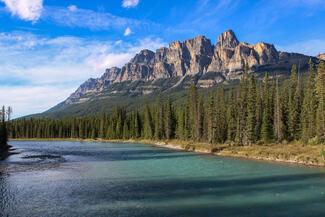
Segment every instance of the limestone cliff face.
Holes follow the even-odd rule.
[[[310,58],[303,55],[278,52],[272,44],[261,42],[254,45],[242,42],[239,42],[235,34],[231,29],[219,35],[216,45],[213,45],[210,40],[203,36],[199,36],[182,42],[178,41],[170,43],[168,48],[164,47],[159,49],[155,52],[148,50],[143,50],[139,53],[121,68],[114,67],[108,69],[100,78],[88,80],[77,89],[65,102],[68,103],[79,102],[82,96],[94,94],[98,94],[107,90],[110,85],[123,82],[133,82],[137,81],[148,82],[152,82],[161,79],[166,79],[179,78],[180,83],[185,76],[198,76],[197,84],[201,87],[209,87],[228,79],[239,79],[243,71],[244,64],[248,64],[252,72],[257,73],[262,70],[285,69],[291,66],[297,59],[300,63],[302,59],[306,62]],[[151,93],[150,86],[148,86],[145,93]],[[324,59],[324,55],[318,57]],[[155,90],[160,87],[154,87]]]
[[[318,58],[325,61],[325,53],[321,54],[320,54],[316,57]]]

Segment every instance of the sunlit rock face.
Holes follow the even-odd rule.
[[[325,53],[321,54],[320,54],[316,57],[318,58],[325,61]]]
[[[78,102],[81,97],[86,100],[84,96],[96,95],[107,92],[113,84],[125,82],[137,82],[142,86],[137,88],[146,90],[139,92],[144,94],[151,93],[160,89],[166,89],[174,87],[181,84],[183,76],[196,77],[195,81],[198,86],[203,88],[213,86],[226,80],[239,79],[243,73],[244,65],[247,64],[250,69],[249,73],[257,73],[269,71],[276,71],[287,72],[290,68],[292,64],[298,64],[303,68],[307,64],[310,57],[304,55],[277,51],[274,45],[262,42],[252,45],[238,40],[235,34],[231,29],[223,33],[218,37],[215,45],[208,39],[204,36],[199,36],[182,42],[178,41],[170,43],[168,47],[162,47],[154,52],[149,50],[142,50],[121,68],[115,67],[107,69],[101,77],[96,79],[89,79],[78,88],[65,102],[66,104]],[[163,79],[167,79],[181,80],[174,85],[173,82],[167,82],[158,85],[152,85],[151,83]],[[325,53],[317,57],[325,60]],[[125,90],[118,89],[113,92],[118,93]],[[151,82],[149,86],[142,82]],[[164,86],[165,83],[169,83],[171,86]],[[129,86],[125,85],[126,90]]]

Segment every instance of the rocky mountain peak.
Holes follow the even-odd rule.
[[[154,60],[155,56],[155,53],[152,51],[147,49],[143,49],[145,50],[142,50],[137,54],[135,56],[130,62],[132,63],[139,64],[152,64]]]
[[[235,34],[232,30],[228,30],[224,32],[218,37],[217,45],[218,45],[225,48],[236,48],[234,47],[238,46],[239,42]]]
[[[320,54],[316,57],[319,59],[321,59],[325,61],[325,53],[321,54]]]
[[[256,73],[268,71],[289,71],[292,64],[300,63],[301,67],[307,67],[309,57],[299,54],[292,54],[284,52],[278,52],[273,44],[261,42],[254,45],[247,43],[239,42],[235,34],[232,30],[227,30],[220,35],[216,45],[212,44],[210,40],[204,36],[200,35],[188,40],[171,42],[168,47],[164,47],[159,49],[154,52],[147,49],[142,50],[137,54],[127,63],[122,68],[114,67],[107,69],[101,77],[96,79],[89,79],[76,90],[65,102],[67,104],[76,103],[86,99],[90,99],[92,95],[100,95],[105,92],[114,93],[125,92],[131,91],[128,85],[144,85],[140,89],[134,90],[137,93],[148,94],[160,89],[168,90],[167,89],[172,87],[160,82],[164,81],[169,82],[180,81],[172,86],[174,87],[182,84],[184,78],[197,78],[198,86],[205,87],[209,87],[226,80],[237,79],[241,77],[244,63],[248,63],[252,73]],[[114,86],[125,85],[121,82],[127,82],[125,87],[111,91]],[[325,60],[325,54],[320,54],[317,58]]]

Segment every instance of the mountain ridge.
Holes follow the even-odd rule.
[[[176,88],[183,89],[193,82],[199,87],[204,88],[212,87],[220,83],[240,78],[244,70],[244,65],[247,64],[250,69],[250,73],[262,74],[264,72],[286,73],[290,71],[292,64],[297,64],[302,72],[307,69],[309,58],[316,62],[318,58],[296,53],[290,53],[278,51],[272,43],[259,42],[253,45],[245,42],[240,42],[232,30],[227,30],[218,36],[216,44],[212,44],[211,40],[202,35],[183,41],[175,41],[170,43],[168,47],[163,47],[158,49],[154,52],[148,49],[142,50],[138,53],[127,63],[122,68],[114,67],[106,69],[104,74],[98,78],[90,78],[85,82],[63,102],[46,112],[52,112],[70,105],[83,104],[84,102],[95,101],[99,99],[109,100],[112,96],[126,96],[124,97],[146,95],[171,90]]]

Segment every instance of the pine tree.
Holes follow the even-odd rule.
[[[316,84],[317,102],[318,100],[317,109],[316,116],[317,116],[316,120],[317,120],[316,124],[317,128],[317,135],[323,143],[325,140],[325,63],[322,61],[321,61],[318,67],[317,74],[317,79]]]
[[[269,143],[272,137],[272,127],[271,110],[270,95],[269,77],[267,73],[264,78],[264,82],[263,99],[264,103],[263,104],[263,114],[262,121],[261,134],[261,138],[264,143]]]
[[[247,106],[247,121],[246,128],[247,142],[249,145],[256,142],[256,103],[257,105],[256,100],[257,97],[256,92],[256,81],[254,76],[250,74],[248,87]]]
[[[308,140],[312,138],[316,135],[316,131],[314,130],[316,127],[315,122],[316,124],[316,119],[317,101],[316,95],[315,76],[315,69],[313,64],[311,60],[310,59],[309,66],[309,77],[308,75],[307,85],[305,89],[305,96],[302,105],[301,119],[302,139],[304,142],[308,142]]]
[[[144,128],[144,138],[148,139],[152,139],[153,138],[154,128],[152,117],[152,115],[151,113],[148,105],[146,105],[144,111],[144,124],[143,122]]]
[[[6,120],[7,122],[6,115],[7,117],[6,112],[5,106],[3,106],[1,111],[0,112],[0,144],[0,151],[3,151],[8,149],[8,143],[7,145],[8,139],[8,132],[7,125]],[[9,116],[10,118],[10,115]]]
[[[99,134],[99,138],[104,139],[105,137],[105,132],[104,134],[105,130],[105,116],[102,116],[100,120],[100,125]]]
[[[123,139],[129,139],[130,138],[130,134],[128,121],[124,121],[123,128]]]
[[[248,83],[248,77],[247,72],[245,72],[242,79],[241,79],[239,87],[237,91],[237,105],[238,113],[236,123],[237,121],[235,142],[239,145],[243,145],[247,144],[246,141],[247,136],[246,135],[245,131],[247,120],[247,103]]]
[[[193,84],[192,84],[189,90],[188,95],[188,99],[189,117],[189,125],[191,134],[191,138],[195,141],[198,141],[199,139],[200,130],[199,127],[199,123],[198,104],[198,95],[196,86]]]
[[[215,104],[216,105],[215,120],[215,138],[216,142],[221,143],[222,143],[226,140],[227,134],[227,123],[225,113],[226,115],[225,97],[224,88],[222,87],[220,87],[217,92],[217,100]]]
[[[163,128],[164,130],[163,115],[163,106],[161,100],[160,96],[156,106],[155,117],[155,131],[154,135],[156,140],[159,140],[163,138],[163,133],[164,135]]]
[[[213,95],[211,95],[209,99],[208,107],[207,112],[207,119],[206,117],[207,125],[207,138],[209,143],[214,143],[215,141],[215,130],[216,122],[215,124],[216,119],[215,114],[215,100]]]
[[[165,106],[165,116],[164,114],[165,120],[165,125],[164,123],[165,130],[165,135],[167,140],[171,139],[174,135],[174,120],[172,106],[170,99],[169,98]]]
[[[203,107],[203,101],[202,97],[199,97],[198,100],[197,108],[196,127],[196,135],[197,141],[200,141],[202,139],[203,135],[203,122],[204,118],[203,116],[204,112]]]
[[[235,141],[236,131],[236,115],[237,117],[236,110],[236,105],[234,92],[232,89],[231,96],[230,101],[229,101],[227,109],[227,140],[231,142],[233,142]]]
[[[289,89],[288,114],[288,124],[290,140],[294,140],[298,138],[299,120],[299,89],[298,76],[298,72],[297,65],[293,65],[291,70],[290,83]]]
[[[283,141],[285,135],[284,130],[284,122],[283,111],[283,107],[281,104],[281,97],[280,93],[279,80],[277,76],[276,81],[275,99],[274,106],[274,122],[273,126],[274,130],[274,136],[277,142],[279,143]]]

